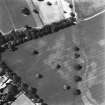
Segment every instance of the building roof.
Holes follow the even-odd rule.
[[[22,94],[10,105],[35,105],[26,95]]]

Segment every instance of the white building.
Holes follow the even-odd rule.
[[[7,85],[8,82],[9,84],[12,80],[7,77],[8,76],[2,75],[4,76],[0,76],[0,89],[2,89],[6,87]]]

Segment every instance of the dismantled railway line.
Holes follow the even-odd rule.
[[[28,26],[26,26],[23,28],[16,30],[12,30],[9,32],[5,34],[4,35],[1,31],[0,36],[0,47],[3,52],[4,50],[9,48],[13,50],[14,50],[14,48],[18,45],[23,44],[25,42],[29,41],[33,39],[36,39],[41,38],[47,35],[58,31],[65,28],[76,24],[76,20],[77,22],[76,18],[72,17],[73,18],[63,20],[59,22],[53,23],[50,25],[45,25],[45,26],[41,28],[37,28]]]

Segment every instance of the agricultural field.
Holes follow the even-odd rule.
[[[105,64],[105,13],[103,13],[89,20],[85,21],[83,21],[74,26],[66,28],[54,33],[48,35],[42,38],[30,41],[18,46],[16,51],[14,52],[10,50],[8,50],[2,54],[2,60],[5,61],[8,66],[16,73],[21,77],[21,79],[29,85],[33,87],[37,88],[38,94],[41,98],[43,98],[48,105],[100,105],[104,105],[105,104],[101,104],[105,101],[105,86],[104,82],[105,78],[104,74]],[[25,1],[24,3],[24,0],[19,1],[13,0],[10,1],[14,4],[11,7],[11,3],[7,0],[7,4],[11,11],[12,16],[14,21],[13,22],[16,28],[23,26],[27,24],[34,27],[36,26],[35,20],[32,15],[28,16],[24,16],[20,14],[20,9],[27,5]],[[93,5],[95,11],[90,11],[84,12],[87,8],[85,10],[85,4],[87,1],[78,0],[82,2],[80,5],[77,0],[75,0],[77,12],[79,15],[81,19],[83,19],[99,12],[98,8],[99,6],[100,9],[101,5]],[[3,13],[3,14],[6,18],[4,20],[0,15],[0,19],[3,19],[0,25],[0,29],[4,30],[4,32],[8,31],[9,30],[13,27],[10,20],[6,16],[6,15],[8,11],[6,9]],[[83,104],[84,100],[83,98],[85,94],[88,97],[91,92],[91,98],[87,99],[93,104]],[[75,76],[79,76],[83,78],[81,82],[75,79]],[[4,5],[3,8],[0,2],[0,6],[2,9],[0,12],[4,9]],[[105,9],[104,8],[103,9],[104,1],[101,10]],[[80,92],[76,91],[80,89],[81,90]],[[86,78],[84,75],[86,72]],[[87,87],[89,91],[88,95]],[[77,68],[78,64],[80,64],[79,67],[78,66]],[[3,0],[0,1],[1,2],[3,2]],[[71,0],[67,0],[68,2]],[[87,6],[88,8],[88,4],[86,4]],[[2,25],[5,24],[7,25]]]

